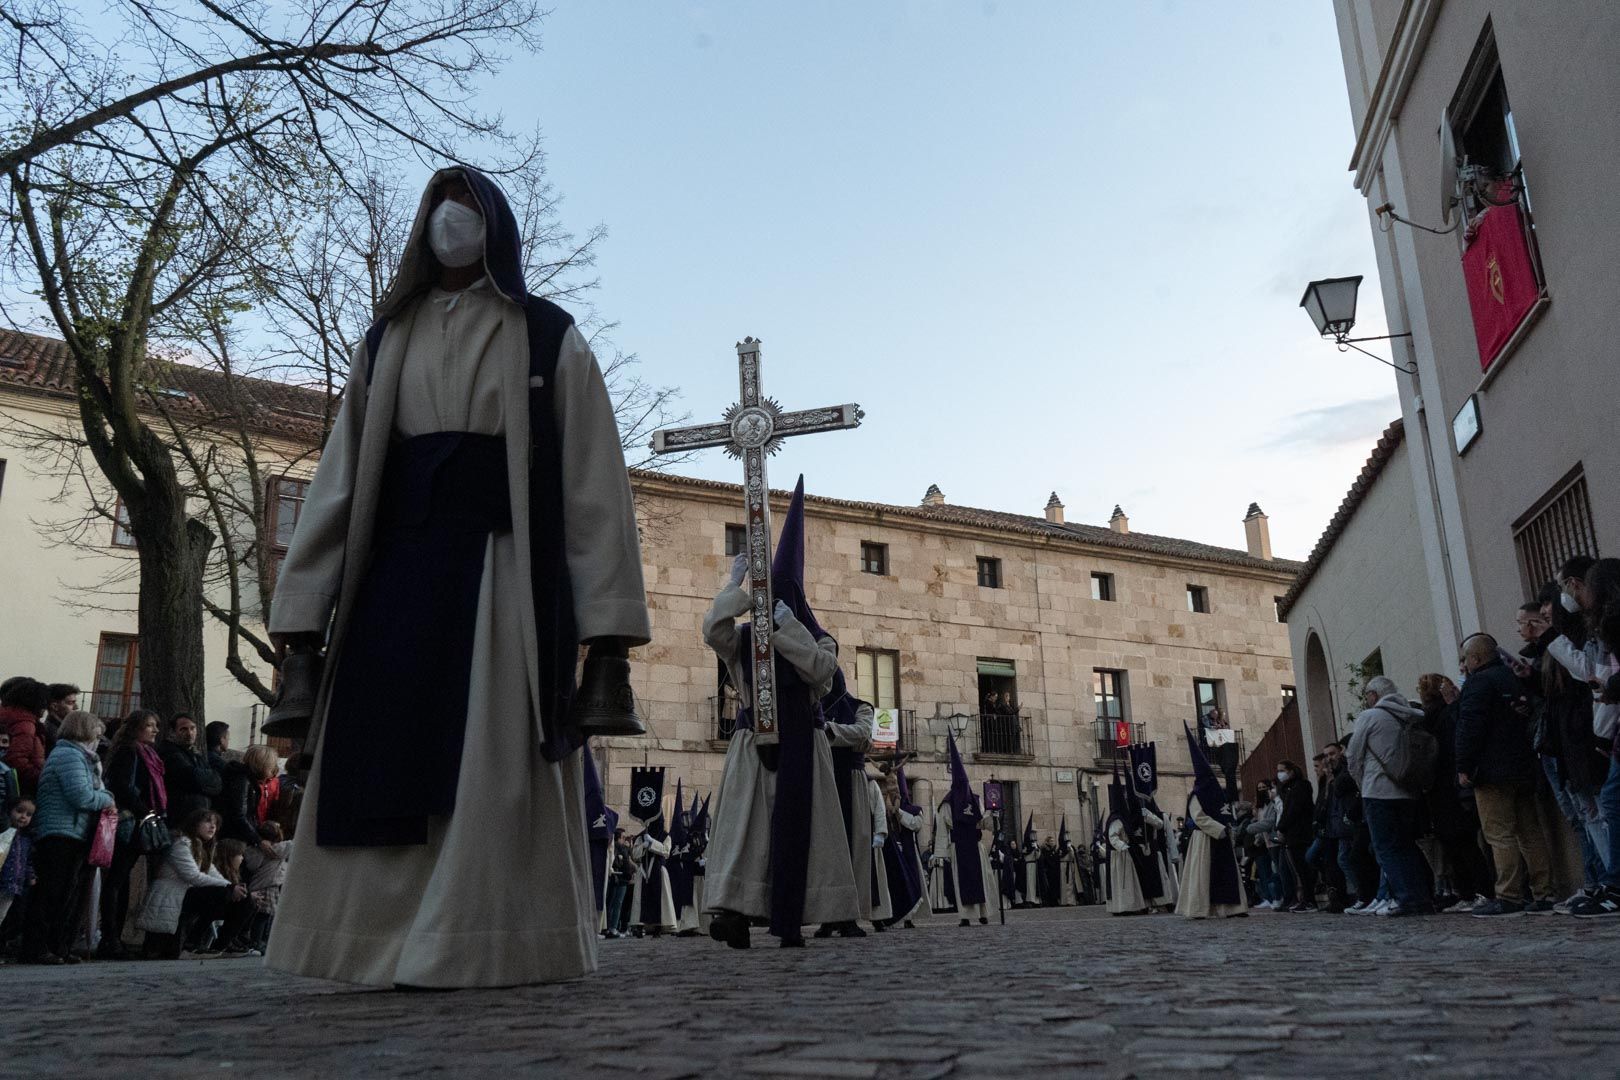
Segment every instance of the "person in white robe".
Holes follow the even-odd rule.
[[[729,740],[706,861],[704,909],[712,915],[710,935],[736,948],[749,948],[748,926],[751,921],[770,922],[773,914],[772,828],[778,773],[762,761],[761,753],[774,754],[780,744],[752,730],[753,693],[738,620],[750,612],[751,596],[742,586],[748,570],[747,555],[740,555],[703,621],[703,639],[720,658],[740,699],[739,723]],[[802,908],[791,898],[782,898],[787,906],[799,908],[799,925],[853,922],[861,915],[831,757],[831,739],[858,740],[855,730],[832,730],[809,740],[811,790],[808,851]],[[792,668],[807,689],[810,711],[830,691],[838,671],[836,642],[829,636],[816,637],[803,621],[813,617],[806,604],[798,613],[780,598],[790,594],[803,604],[803,480],[801,476],[772,568],[773,592],[778,596],[772,638],[778,659]],[[781,946],[802,948],[805,939],[797,927],[776,927]]]
[[[956,911],[955,895],[953,886],[954,876],[948,851],[948,838],[945,847],[940,847],[938,840],[928,859],[928,897],[931,913],[946,913]],[[941,826],[945,821],[936,809],[934,831],[936,838],[947,835],[941,832]]]
[[[1194,767],[1194,787],[1188,801],[1187,816],[1193,827],[1186,854],[1181,894],[1175,910],[1178,915],[1194,919],[1246,917],[1248,909],[1233,837],[1233,821],[1226,803],[1226,791],[1190,728],[1187,734]]]
[[[1159,869],[1160,888],[1157,895],[1148,898],[1150,906],[1173,910],[1178,894],[1178,885],[1175,865],[1169,854],[1176,846],[1176,839],[1172,834],[1171,824],[1151,799],[1143,798],[1141,810],[1145,833],[1145,843]]]
[[[630,899],[632,933],[636,936],[657,936],[676,930],[677,920],[670,880],[664,861],[671,856],[673,849],[670,839],[656,827],[662,818],[655,818],[632,843],[632,854],[636,867]]]
[[[910,802],[911,797],[903,766],[895,768],[880,786],[885,803],[893,803],[890,825],[890,838],[898,843],[898,857],[909,860],[916,880],[922,887],[910,910],[893,912],[892,921],[898,921],[907,929],[915,929],[915,919],[930,917],[933,905],[933,884],[922,844],[923,815],[921,807]],[[891,907],[901,906],[891,888]]]
[[[1122,783],[1116,782],[1109,787],[1110,811],[1105,827],[1105,835],[1108,848],[1108,885],[1107,910],[1112,915],[1128,915],[1145,913],[1150,907],[1149,898],[1144,895],[1132,849],[1136,841],[1129,831],[1127,813],[1127,794]]]
[[[866,779],[865,796],[866,807],[870,821],[870,840],[866,854],[866,867],[871,883],[872,903],[868,917],[876,930],[882,931],[887,923],[895,917],[883,852],[889,836],[889,816],[882,792],[876,780],[868,775]]]
[[[267,627],[279,649],[326,646],[325,666],[304,749],[314,762],[298,823],[300,853],[289,869],[266,955],[266,965],[292,974],[381,986],[492,987],[571,979],[595,970],[597,937],[579,757],[569,711],[577,651],[618,657],[650,637],[634,508],[612,402],[588,343],[564,311],[525,292],[516,221],[498,186],[474,170],[460,167],[435,173],[421,201],[398,273],[380,308],[380,320],[357,349],[347,387],[278,575]],[[428,438],[489,448],[504,459],[508,524],[492,523],[474,571],[465,638],[448,639],[441,625],[390,627],[443,647],[442,655],[380,656],[356,607],[399,584],[371,573],[381,537],[400,535],[395,523],[432,509],[401,501],[384,483],[394,453]],[[416,741],[399,728],[453,721],[465,729],[442,758],[419,764],[448,782],[454,805],[411,820],[407,842],[327,844],[321,837],[371,823],[336,817],[322,806],[359,780],[388,781],[389,776],[328,775],[328,750],[373,725],[389,725],[390,737],[360,743],[398,763]],[[464,709],[425,718],[363,709],[328,715],[350,651],[415,679],[458,676],[468,687]],[[440,586],[433,573],[422,573],[394,603]],[[414,795],[407,781],[378,788],[407,801]],[[429,484],[416,488],[453,501],[464,493]],[[357,688],[380,695],[391,678]],[[469,665],[458,673],[447,668],[452,653]]]
[[[993,819],[984,813],[977,797],[972,791],[953,735],[947,734],[947,750],[951,779],[951,789],[937,811],[935,830],[936,846],[943,836],[948,846],[953,884],[961,926],[970,926],[975,918],[981,926],[989,922],[988,913],[999,886],[992,860],[993,840]]]

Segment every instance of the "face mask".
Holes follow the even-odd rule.
[[[1578,602],[1571,594],[1566,591],[1562,591],[1560,595],[1560,603],[1564,610],[1569,613],[1574,614],[1580,612],[1580,606]]]
[[[1279,783],[1286,783],[1289,777],[1289,773],[1280,769],[1276,774],[1276,777]]]
[[[447,199],[434,209],[428,223],[428,240],[434,255],[443,266],[451,268],[463,268],[478,262],[483,257],[485,232],[483,216],[475,210]]]

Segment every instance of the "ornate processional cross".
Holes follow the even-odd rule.
[[[773,742],[777,733],[773,630],[774,599],[771,588],[772,532],[765,458],[779,449],[786,437],[859,427],[864,414],[855,403],[785,413],[777,402],[763,395],[761,381],[760,341],[750,337],[737,345],[741,399],[725,411],[721,422],[655,431],[651,449],[659,455],[722,446],[731,458],[743,460],[752,630],[752,664],[755,732]]]

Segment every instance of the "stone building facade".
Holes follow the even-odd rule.
[[[918,507],[809,497],[806,510],[808,592],[819,619],[838,639],[846,676],[862,697],[898,710],[901,746],[919,757],[907,770],[922,802],[944,794],[946,734],[956,725],[971,779],[1008,781],[1008,813],[1054,834],[1065,816],[1072,834],[1091,827],[1098,796],[1104,799],[1118,719],[1160,747],[1161,804],[1177,813],[1184,802],[1190,765],[1180,725],[1195,722],[1195,694],[1219,701],[1245,745],[1252,746],[1276,718],[1294,683],[1287,628],[1278,619],[1276,602],[1290,587],[1300,564],[1271,558],[1265,516],[1251,506],[1247,549],[1223,548],[1134,532],[1118,509],[1110,527],[1066,523],[1056,495],[1039,518],[952,505],[934,488]],[[652,731],[649,740],[610,740],[601,750],[611,800],[622,802],[634,765],[665,765],[692,790],[711,792],[720,781],[728,710],[719,692],[717,663],[701,640],[700,621],[730,568],[727,532],[742,525],[740,489],[733,485],[640,473],[634,480],[644,521],[644,554],[655,641],[633,655],[635,684]],[[985,696],[992,688],[1017,702],[1017,718],[985,713]]]

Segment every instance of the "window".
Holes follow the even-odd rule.
[[[1283,613],[1283,608],[1282,608],[1284,597],[1280,596],[1274,596],[1274,615],[1278,623],[1286,623],[1286,619]]]
[[[1125,718],[1124,688],[1125,684],[1125,672],[1116,670],[1096,669],[1094,673],[1094,697],[1096,709],[1096,716],[1099,721],[1117,721]]]
[[[135,538],[129,527],[130,523],[127,508],[120,497],[116,499],[111,543],[114,547],[134,549],[137,545]]]
[[[1115,600],[1114,581],[1114,575],[1106,573],[1095,572],[1091,573],[1091,595],[1093,600],[1111,602]]]
[[[1187,587],[1187,602],[1189,611],[1195,613],[1208,613],[1210,609],[1209,595],[1207,587],[1190,584]]]
[[[1297,700],[1296,687],[1284,685],[1281,689],[1282,700],[1285,707],[1296,703]]]
[[[978,586],[986,588],[998,589],[1002,587],[1001,568],[1001,560],[987,557],[978,557],[977,562]]]
[[[1367,680],[1384,674],[1384,668],[1380,648],[1372,651],[1363,661],[1360,668],[1363,684]]]
[[[132,635],[105,633],[100,636],[92,695],[91,711],[106,720],[125,717],[140,702],[140,681],[138,659],[138,639]]]
[[[745,552],[747,547],[747,530],[745,526],[727,523],[724,528],[724,554],[729,557],[734,557]]]
[[[868,542],[861,542],[861,572],[878,575],[888,575],[888,547],[884,544]]]
[[[269,565],[270,582],[273,586],[295,530],[309,486],[308,481],[282,476],[270,480],[267,504],[267,534],[270,538]]]
[[[0,494],[3,494],[3,490],[6,467],[7,463],[6,459],[0,458]]]
[[[1226,712],[1224,702],[1224,688],[1221,680],[1194,679],[1196,713],[1199,718],[1205,717],[1212,708],[1219,708],[1224,719]]]
[[[898,708],[900,704],[898,652],[862,648],[857,650],[856,662],[857,696],[877,708]]]
[[[1553,580],[1562,564],[1577,555],[1597,556],[1599,552],[1583,469],[1578,465],[1513,523],[1512,531],[1526,595],[1534,595],[1544,583]]]
[[[1022,755],[1028,753],[1017,691],[1015,663],[1009,660],[980,658],[976,661],[980,699],[980,751],[989,754]]]

